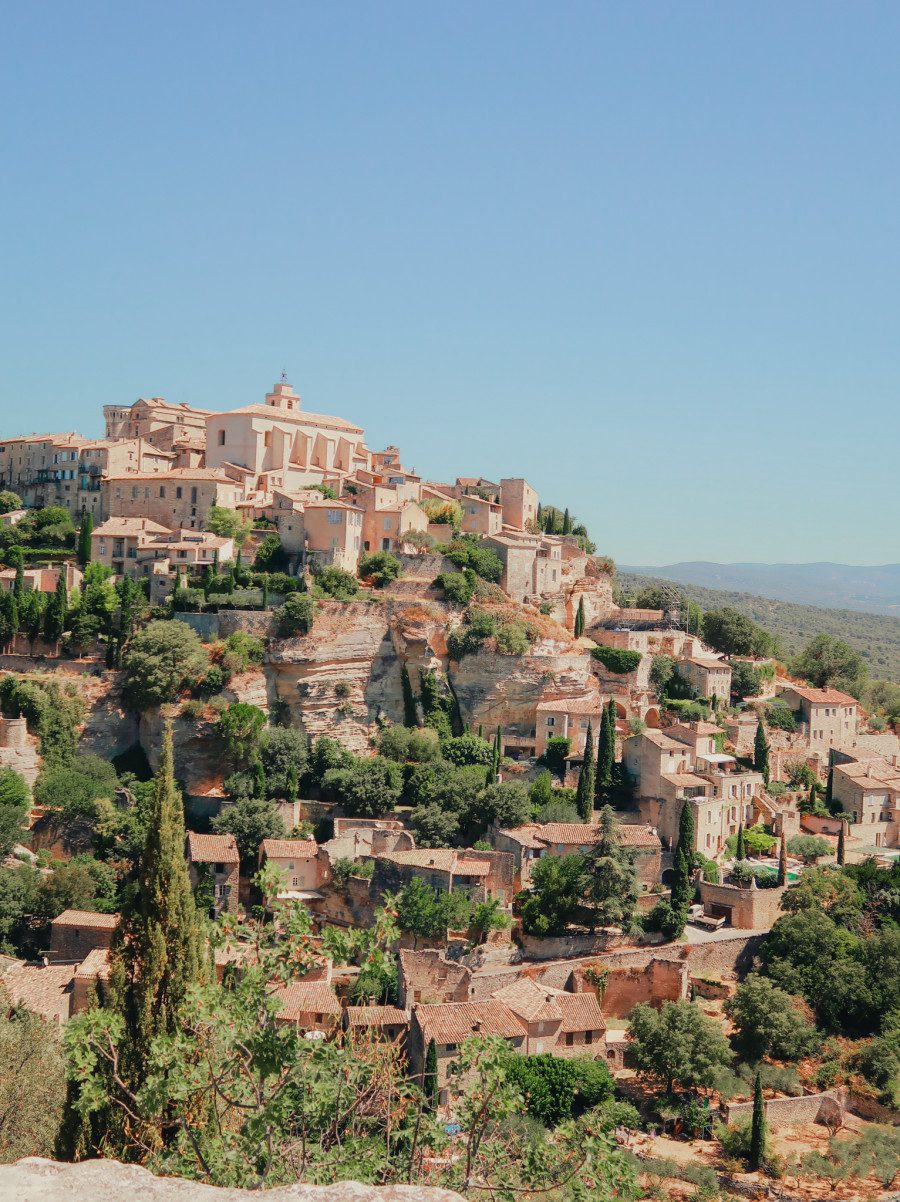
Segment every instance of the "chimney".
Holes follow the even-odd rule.
[[[480,1032],[482,1024],[480,1020],[473,1021],[472,1028],[473,1032]]]

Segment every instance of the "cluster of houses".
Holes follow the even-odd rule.
[[[277,533],[292,568],[314,563],[355,571],[362,553],[420,548],[425,534],[439,544],[452,538],[451,510],[462,531],[483,537],[504,563],[503,587],[515,600],[560,593],[564,580],[583,577],[588,558],[574,536],[549,536],[537,530],[538,494],[524,479],[459,478],[453,483],[430,482],[403,466],[396,446],[373,452],[366,445],[362,428],[340,417],[307,411],[292,386],[283,379],[258,403],[223,412],[203,410],[157,398],[104,407],[105,437],[93,440],[71,433],[13,437],[0,442],[0,488],[15,491],[27,507],[63,506],[77,519],[87,512],[93,519],[93,558],[116,572],[150,579],[152,600],[159,601],[172,589],[178,572],[235,559],[235,544],[206,530],[212,507],[232,509],[250,521]]]

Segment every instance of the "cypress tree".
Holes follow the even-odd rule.
[[[583,822],[589,823],[592,816],[596,783],[596,773],[592,725],[589,721],[587,730],[583,762],[577,785],[576,798],[576,807]]]
[[[423,1089],[427,1103],[431,1109],[436,1108],[438,1100],[438,1063],[435,1039],[431,1038],[427,1048],[423,1080]]]
[[[68,605],[68,597],[65,579],[65,565],[60,564],[55,591],[48,603],[43,616],[44,635],[48,643],[57,643],[61,638],[65,628]]]
[[[580,596],[574,622],[574,634],[576,638],[582,637],[585,629],[585,614],[583,597]]]
[[[91,560],[93,521],[92,515],[88,512],[82,513],[77,546],[77,561],[84,568]]]
[[[566,535],[571,534],[572,528],[572,523],[568,507],[566,507],[563,516],[561,534]]]
[[[744,861],[746,857],[745,838],[743,823],[740,823],[737,838],[736,852],[735,859],[738,861]]]
[[[608,709],[603,707],[601,713],[597,762],[595,777],[596,783],[596,797],[599,804],[604,802],[612,782],[612,764],[614,760],[614,735],[611,731]]]
[[[269,600],[268,591],[268,575],[263,576],[262,595],[262,606],[263,610],[268,609]]]
[[[182,800],[174,780],[172,729],[167,723],[158,767],[146,839],[138,866],[136,883],[125,899],[111,949],[110,1004],[124,1019],[124,1045],[121,1051],[121,1071],[132,1088],[139,1087],[144,1078],[152,1040],[177,1030],[177,1013],[191,984],[206,981],[202,926],[196,910],[184,852],[185,830]]]
[[[408,669],[405,663],[401,666],[401,684],[404,713],[404,727],[413,728],[418,725],[418,716],[415,698],[412,688]]]
[[[764,784],[769,785],[769,754],[770,750],[762,717],[760,716],[754,740],[754,769],[763,774]]]
[[[818,791],[818,783],[814,780],[810,786],[808,797],[808,807],[809,813],[814,813],[817,805]]]
[[[846,859],[845,836],[845,829],[846,825],[844,819],[841,817],[837,848],[837,862],[839,866],[844,867]]]
[[[265,773],[261,758],[257,755],[254,760],[253,766],[254,778],[255,797],[259,799],[265,799],[267,791]]]
[[[23,559],[22,561],[21,552],[16,562],[15,576],[14,581],[13,592],[15,597],[19,602],[24,596],[25,592]]]
[[[779,886],[783,886],[787,884],[787,841],[786,836],[782,835],[779,852],[779,861],[777,882]]]
[[[748,1160],[750,1171],[756,1171],[761,1169],[765,1153],[766,1133],[765,1107],[763,1097],[760,1073],[758,1069],[755,1077],[751,1132]]]
[[[296,800],[299,793],[299,787],[296,768],[292,762],[288,767],[286,775],[286,796],[288,800]]]
[[[692,810],[689,801],[684,801],[679,818],[679,833],[673,863],[674,878],[672,883],[670,900],[672,908],[686,914],[693,896],[693,888],[691,880],[691,874],[694,858],[695,824]]]

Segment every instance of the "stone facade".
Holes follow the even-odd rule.
[[[84,911],[66,910],[51,922],[50,948],[48,958],[53,963],[71,963],[83,961],[92,950],[109,948],[119,916]]]

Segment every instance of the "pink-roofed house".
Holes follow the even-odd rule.
[[[237,913],[239,904],[239,853],[233,834],[202,834],[191,831],[187,833],[185,846],[191,883],[194,888],[210,886],[212,893],[210,911],[212,917],[217,917],[224,909],[233,914]]]

